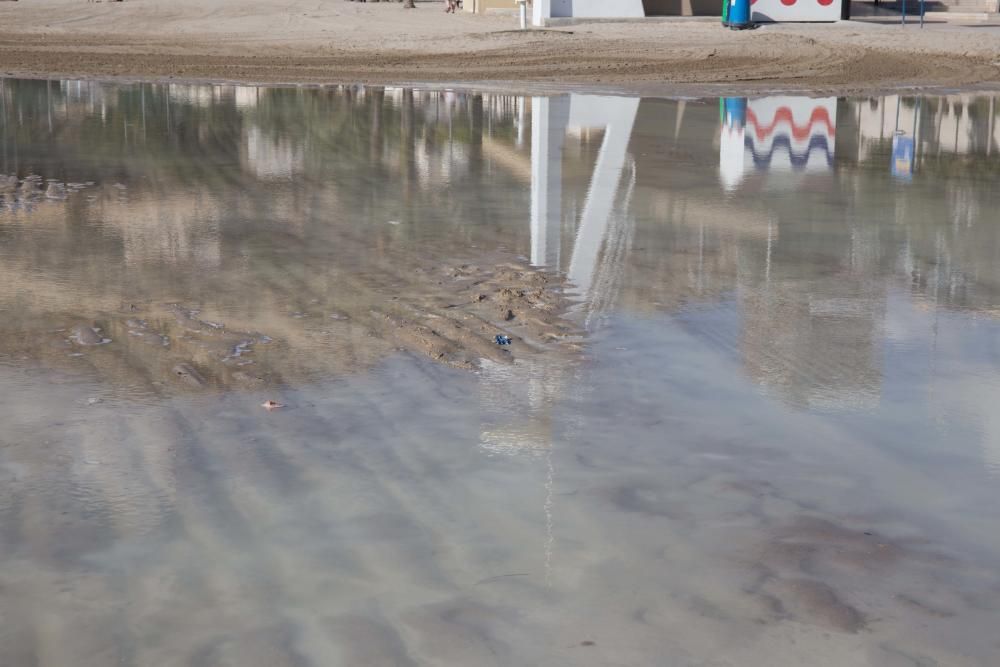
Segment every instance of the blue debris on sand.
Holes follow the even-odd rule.
[[[511,337],[504,335],[496,335],[494,339],[497,345],[511,345]]]

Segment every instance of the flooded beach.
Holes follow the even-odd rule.
[[[0,426],[0,666],[363,665],[992,666],[1000,654],[1000,253],[1000,110],[993,95],[664,99],[573,94],[541,96],[375,87],[289,88],[0,79],[0,384],[8,404]]]

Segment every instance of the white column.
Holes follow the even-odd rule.
[[[546,25],[546,20],[551,17],[551,0],[533,0],[532,11],[532,24],[535,26],[541,27]]]
[[[561,223],[562,173],[562,152],[568,119],[570,102],[568,96],[532,97],[531,166],[531,265],[557,267],[559,251],[559,232]]]

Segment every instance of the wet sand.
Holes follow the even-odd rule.
[[[689,92],[707,85],[754,90],[794,89],[850,91],[933,85],[950,87],[1000,83],[1000,28],[934,24],[922,29],[866,23],[775,25],[740,33],[722,30],[714,21],[596,23],[521,33],[510,16],[443,15],[438,3],[420,3],[417,10],[406,11],[397,3],[310,2],[301,0],[278,4],[260,0],[154,1],[85,3],[74,0],[26,0],[0,4],[0,72],[15,76],[128,78],[285,83],[392,83],[425,82],[502,83],[509,88],[518,85],[611,87],[656,94]]]
[[[362,269],[326,265],[297,242],[284,239],[285,251],[296,245],[304,260],[257,279],[252,307],[232,309],[222,283],[207,279],[199,288],[204,300],[178,293],[179,300],[152,298],[89,286],[53,300],[53,282],[37,284],[12,274],[2,303],[33,297],[53,308],[0,326],[6,341],[1,347],[3,358],[31,359],[49,368],[82,370],[140,394],[283,387],[333,374],[364,371],[385,357],[403,350],[461,370],[478,370],[484,361],[507,366],[540,355],[567,361],[579,355],[582,332],[579,323],[566,317],[565,279],[549,275],[508,254],[503,263],[488,264],[490,252],[477,256],[478,264],[441,262],[439,258],[403,251]],[[336,240],[341,253],[355,244],[359,255],[367,248],[345,235]],[[496,343],[498,335],[510,342]]]

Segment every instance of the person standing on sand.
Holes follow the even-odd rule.
[[[455,13],[457,6],[457,0],[445,0],[446,7],[445,12],[448,13]]]

